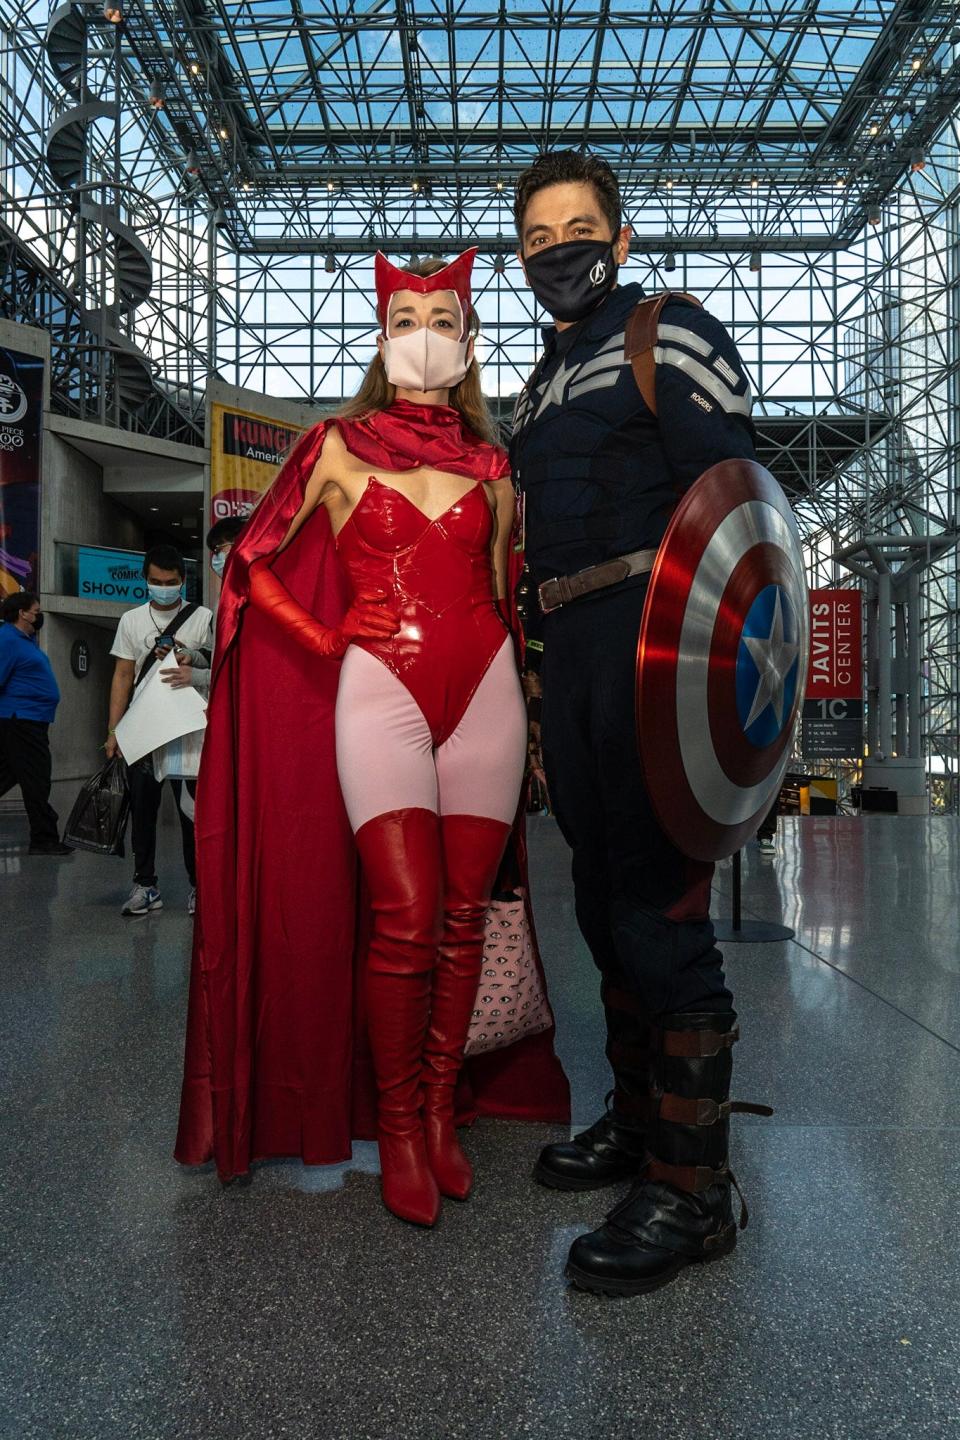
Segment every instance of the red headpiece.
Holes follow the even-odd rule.
[[[479,249],[474,246],[442,269],[428,276],[413,275],[393,265],[382,252],[378,251],[375,258],[375,280],[377,296],[377,311],[382,327],[386,328],[390,300],[395,292],[406,289],[419,294],[429,294],[446,290],[455,292],[461,304],[464,333],[472,307],[470,281],[473,263]]]

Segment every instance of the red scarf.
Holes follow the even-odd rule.
[[[361,419],[333,418],[348,450],[359,459],[384,470],[396,472],[429,466],[440,471],[486,481],[501,478],[509,472],[508,456],[501,448],[482,440],[467,427],[460,412],[451,406],[420,404],[397,398],[388,408]]]

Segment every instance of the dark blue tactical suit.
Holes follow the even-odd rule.
[[[736,348],[723,326],[706,311],[675,298],[661,311],[655,373],[657,416],[645,404],[624,351],[624,325],[644,293],[633,283],[614,290],[589,318],[563,331],[544,330],[545,354],[517,404],[511,450],[515,477],[524,495],[527,561],[533,585],[636,551],[659,545],[679,498],[705,470],[726,458],[754,458],[750,389]],[[559,823],[571,850],[578,922],[604,979],[604,994],[627,987],[650,1018],[682,1011],[729,1011],[732,1003],[708,914],[712,866],[687,860],[664,835],[651,809],[640,768],[635,737],[634,663],[648,577],[636,576],[542,616],[543,749],[549,790]]]

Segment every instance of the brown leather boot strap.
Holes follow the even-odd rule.
[[[730,1031],[724,1032],[705,1030],[662,1031],[662,1053],[667,1056],[679,1058],[709,1058],[717,1055],[721,1050],[731,1048],[739,1040],[739,1026],[734,1026]]]
[[[647,1163],[643,1178],[651,1181],[668,1184],[677,1189],[696,1194],[700,1193],[717,1183],[730,1182],[737,1194],[741,1207],[739,1226],[741,1230],[745,1229],[749,1221],[749,1214],[746,1202],[736,1177],[728,1167],[716,1170],[707,1167],[677,1166],[667,1164],[651,1157]]]
[[[707,1127],[715,1125],[735,1113],[746,1113],[768,1117],[773,1115],[773,1110],[770,1106],[738,1101],[718,1101],[707,1098],[687,1098],[666,1092],[659,1101],[659,1119],[672,1123],[689,1126]]]
[[[645,1177],[651,1181],[665,1183],[688,1193],[698,1194],[718,1183],[730,1180],[730,1173],[727,1167],[715,1170],[705,1166],[688,1166],[672,1165],[651,1157],[646,1168]]]

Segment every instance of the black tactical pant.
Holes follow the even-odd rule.
[[[157,882],[156,863],[157,828],[163,782],[157,780],[153,772],[151,759],[147,757],[129,767],[131,830],[135,864],[134,881],[146,886],[155,886]],[[171,779],[170,783],[175,797],[182,835],[182,847],[184,863],[191,886],[196,884],[194,821],[182,809],[182,790],[184,785],[192,798],[195,794],[196,782],[192,780]]]
[[[649,1019],[681,1011],[726,1011],[733,1007],[708,911],[713,865],[689,860],[666,838],[654,814],[643,779],[636,742],[635,699],[636,654],[646,582],[627,589],[577,600],[545,617],[542,728],[545,766],[551,800],[562,832],[571,848],[577,920],[595,961],[610,985],[624,984],[640,998]]]
[[[59,842],[58,815],[49,804],[52,770],[48,723],[30,719],[14,717],[0,719],[0,797],[19,784],[28,819],[31,845],[55,845]]]

